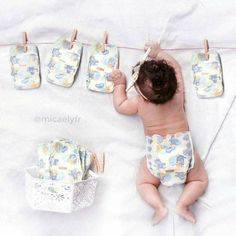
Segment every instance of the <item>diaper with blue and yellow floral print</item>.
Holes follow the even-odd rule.
[[[79,41],[74,41],[72,48],[68,48],[70,47],[70,39],[65,38],[67,37],[61,37],[53,46],[53,48],[51,52],[51,57],[47,67],[48,67],[48,69],[47,80],[52,83],[58,85],[65,87],[69,87],[73,84],[75,76],[80,64],[80,62],[82,51],[82,45]]]
[[[32,44],[28,44],[26,49],[28,50],[24,51],[24,47],[22,45],[18,45],[11,47],[10,51],[11,73],[14,83],[14,87],[17,89],[21,89],[23,90],[36,88],[40,86],[40,67],[38,51],[38,47]]]
[[[87,150],[83,147],[64,139],[55,139],[53,141],[39,145],[38,148],[38,177],[44,179],[49,179],[61,181],[67,183],[72,183],[80,181],[86,178],[87,173],[90,167],[91,163],[93,159],[93,154]]]
[[[88,72],[87,77],[87,87],[89,90],[106,93],[112,93],[114,89],[114,86],[113,81],[110,80],[110,76],[114,68],[115,69],[118,65],[118,50],[117,46],[114,45],[101,43],[96,43],[92,48],[91,54],[89,58]]]
[[[197,52],[193,54],[192,59],[192,69],[194,80],[193,84],[194,84],[197,94],[200,98],[209,98],[221,96],[223,93],[223,77],[221,61],[220,56],[216,51],[211,50],[208,52],[209,58],[207,59],[205,58],[205,54],[202,52]]]
[[[163,136],[157,134],[150,136],[146,136],[146,150],[147,166],[149,170],[154,176],[158,177],[163,185],[168,186],[185,183],[188,170],[194,167],[194,158],[193,147],[190,132],[186,131],[184,132],[179,132],[175,134],[170,134]]]

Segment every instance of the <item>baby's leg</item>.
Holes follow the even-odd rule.
[[[153,224],[157,224],[166,216],[168,212],[162,201],[159,193],[157,189],[158,188],[160,184],[160,180],[156,177],[151,174],[147,167],[146,161],[145,157],[141,162],[139,170],[137,177],[136,186],[137,184],[137,189],[141,196],[149,205],[155,209],[155,214],[153,218]]]
[[[186,182],[183,192],[178,201],[176,206],[176,210],[177,214],[178,214],[187,220],[193,223],[197,222],[196,221],[195,217],[189,209],[189,206],[193,204],[204,192],[207,186],[208,182],[208,178],[202,161],[199,156],[197,152],[195,152],[195,164],[193,168],[189,171]]]

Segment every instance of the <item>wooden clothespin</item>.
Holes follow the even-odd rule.
[[[72,34],[70,43],[69,48],[70,49],[72,49],[73,45],[73,44],[75,41],[77,37],[78,30],[76,29],[75,29]]]
[[[96,169],[96,173],[97,172],[103,173],[104,172],[105,164],[105,153],[102,153],[102,158],[101,162],[102,162],[101,164],[99,159],[101,158],[98,159],[96,154],[94,152],[93,154],[93,162]]]
[[[105,153],[102,153],[102,172],[104,172],[105,166]]]
[[[208,40],[206,39],[204,39],[204,49],[205,59],[208,60],[209,58],[209,47]]]
[[[24,52],[27,52],[27,41],[28,41],[27,37],[27,33],[25,32],[23,32],[22,35],[22,45],[24,49]]]
[[[95,153],[93,153],[93,158],[92,163],[95,167],[96,168],[96,172],[98,172],[98,166],[97,157]]]
[[[93,162],[96,169],[96,172],[100,172],[100,167],[97,157],[96,153],[93,153]]]
[[[107,44],[108,40],[108,33],[105,31],[104,30],[102,41],[103,44]]]

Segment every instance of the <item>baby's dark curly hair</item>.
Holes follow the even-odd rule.
[[[174,68],[168,64],[165,60],[161,60],[157,61],[155,60],[151,60],[149,61],[145,61],[140,67],[139,75],[137,80],[136,82],[142,94],[151,102],[157,104],[163,104],[172,99],[175,94],[177,90],[177,80]]]

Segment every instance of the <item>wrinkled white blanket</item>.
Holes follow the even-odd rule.
[[[174,204],[182,188],[160,188],[164,199],[170,210],[168,218],[159,225],[152,228],[150,222],[153,210],[141,200],[135,189],[135,177],[139,161],[144,155],[145,141],[141,122],[137,116],[127,117],[116,113],[112,105],[112,95],[108,95],[91,92],[86,89],[86,76],[89,47],[84,45],[83,57],[79,74],[73,87],[68,89],[48,84],[46,78],[47,55],[50,49],[51,44],[38,44],[41,59],[42,85],[38,90],[24,91],[14,90],[10,74],[9,47],[0,47],[0,218],[0,234],[6,236],[18,235],[45,236],[53,235],[124,236],[133,235],[140,236],[191,235],[202,236],[221,235],[234,236],[236,231],[236,191],[235,152],[234,147],[236,139],[236,103],[232,106],[220,132],[216,135],[236,93],[235,73],[236,75],[236,50],[219,50],[223,65],[225,92],[222,97],[206,100],[197,98],[192,82],[190,58],[193,51],[169,51],[182,64],[186,95],[186,110],[195,146],[203,159],[207,156],[205,165],[209,175],[209,186],[207,192],[193,207],[198,221],[194,227],[174,214]],[[0,44],[21,42],[21,31],[27,31],[29,40],[35,43],[46,42],[53,42],[64,34],[70,36],[74,28],[79,28],[79,39],[84,42],[92,43],[100,39],[104,30],[109,31],[109,42],[123,46],[142,48],[146,41],[160,39],[163,48],[201,47],[203,38],[208,38],[211,46],[225,46],[232,47],[236,45],[235,34],[236,6],[233,1],[187,0],[180,1],[160,0],[141,1],[137,0],[97,0],[93,1],[83,0],[74,1],[70,0],[31,1],[27,0],[10,0],[0,2]],[[105,172],[101,180],[94,205],[79,212],[67,215],[30,210],[24,195],[24,168],[36,164],[36,144],[56,138],[61,137],[77,141],[94,151],[105,152],[107,156]],[[129,77],[132,66],[143,53],[139,51],[120,49],[120,67]]]

